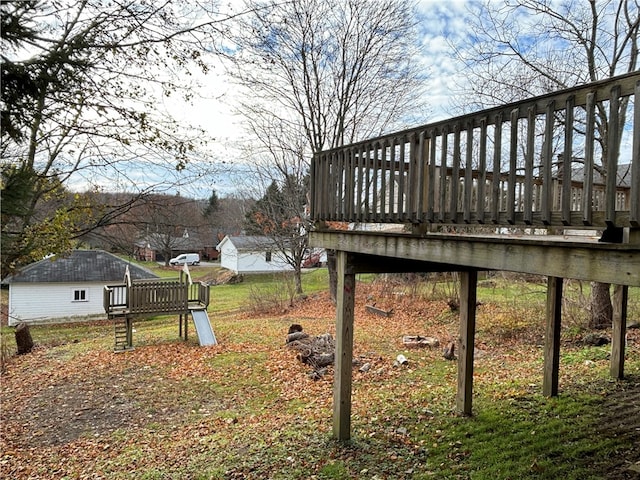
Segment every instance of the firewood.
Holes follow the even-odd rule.
[[[299,340],[305,339],[309,337],[308,333],[302,332],[295,332],[287,335],[287,343],[290,343]]]

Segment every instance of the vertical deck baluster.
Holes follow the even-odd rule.
[[[341,149],[337,154],[337,168],[336,175],[337,187],[336,205],[337,215],[336,219],[339,221],[345,221],[345,214],[344,210],[345,204],[345,200],[343,196],[343,192],[346,178],[345,177],[345,150]]]
[[[318,165],[316,172],[319,173],[318,184],[316,187],[315,204],[313,208],[316,213],[316,220],[323,220],[327,218],[328,214],[327,210],[330,205],[330,193],[333,189],[334,185],[331,183],[330,174],[330,167],[331,165],[327,158],[327,154],[316,154]]]
[[[516,184],[516,175],[518,155],[518,132],[519,108],[511,110],[510,121],[511,130],[510,135],[509,168],[507,190],[507,203],[506,207],[507,213],[507,220],[509,224],[515,224]]]
[[[396,138],[394,137],[391,141],[389,159],[390,163],[389,174],[389,181],[388,218],[393,222],[395,218],[396,206],[396,199],[395,201],[396,194],[395,190],[396,178]]]
[[[449,134],[448,126],[444,126],[442,133],[441,155],[440,192],[440,196],[439,209],[440,207],[439,218],[440,222],[444,223],[446,220],[446,210],[447,180],[448,176],[447,165],[448,134]]]
[[[345,164],[345,173],[346,177],[345,188],[345,196],[346,200],[345,202],[347,210],[346,213],[346,220],[350,222],[355,222],[355,202],[356,184],[355,186],[356,178],[356,151],[355,147],[347,148],[347,156]]]
[[[379,189],[378,182],[380,177],[379,174],[379,159],[378,155],[380,147],[379,141],[373,144],[373,154],[371,162],[372,166],[372,202],[371,209],[372,213],[370,213],[369,218],[369,222],[375,222],[379,217],[379,204],[378,206],[379,199],[378,195]]]
[[[330,153],[328,159],[331,166],[330,172],[332,184],[330,202],[330,206],[329,210],[331,214],[331,219],[336,221],[339,220],[340,190],[341,180],[339,176],[340,168],[340,157],[341,153],[335,151]]]
[[[450,221],[457,224],[458,200],[458,196],[460,177],[459,173],[461,161],[461,153],[460,149],[461,137],[460,126],[457,122],[454,126],[454,149],[452,165],[452,170],[450,188],[449,206],[450,214]]]
[[[631,175],[630,204],[630,224],[636,227],[640,227],[640,80],[635,85],[634,104],[633,137]]]
[[[620,86],[616,86],[611,89],[609,108],[610,107],[608,126],[606,178],[605,211],[605,222],[609,225],[615,225],[616,215],[616,196],[617,172],[619,148],[619,113],[620,101],[619,103],[620,90]]]
[[[535,128],[536,110],[535,106],[528,107],[527,122],[527,139],[525,159],[525,187],[523,211],[523,219],[526,225],[531,225],[533,222],[533,172],[535,141]]]
[[[426,177],[428,170],[428,152],[429,147],[428,140],[426,137],[426,132],[423,130],[419,133],[417,149],[417,175],[415,206],[416,215],[415,220],[420,223],[425,221],[424,201],[426,197],[426,192],[428,181]]]
[[[318,155],[314,155],[311,160],[310,169],[310,192],[309,196],[310,200],[310,215],[311,221],[317,221],[315,207],[318,203],[316,196],[317,192],[316,185],[317,180],[318,182],[318,176],[316,172],[317,167]]]
[[[380,208],[379,213],[381,221],[387,221],[387,211],[388,207],[387,203],[387,195],[388,191],[387,186],[387,173],[388,169],[387,167],[388,163],[387,158],[387,142],[384,140],[381,144],[381,177],[380,200]]]
[[[364,208],[363,217],[365,222],[369,222],[371,213],[370,207],[371,189],[371,183],[370,150],[371,144],[367,143],[363,148],[364,152],[363,166],[364,172],[364,192],[363,196],[364,204]]]
[[[471,223],[472,204],[473,186],[473,130],[474,130],[472,121],[469,121],[467,125],[466,140],[467,143],[466,148],[465,171],[464,178],[464,189],[463,212],[463,219],[465,223]]]
[[[565,131],[563,160],[562,169],[562,209],[561,220],[564,225],[570,225],[571,221],[572,173],[573,143],[573,132],[575,97],[571,96],[566,100],[565,111],[565,122],[564,127]]]
[[[493,163],[492,181],[491,214],[491,221],[496,224],[498,224],[500,220],[499,216],[500,214],[499,203],[500,199],[501,167],[502,141],[502,126],[503,122],[501,113],[495,116],[495,131]]]
[[[546,225],[551,224],[552,197],[553,191],[552,166],[553,129],[554,121],[555,101],[551,100],[547,105],[545,117],[545,130],[543,144],[542,160],[543,166],[543,177],[542,200],[541,216],[542,222]]]
[[[363,164],[364,146],[361,145],[357,150],[356,154],[355,165],[356,170],[355,174],[357,187],[355,202],[355,221],[362,222],[363,220],[364,207],[363,194],[364,180],[364,168]]]
[[[398,163],[398,196],[396,204],[396,215],[395,220],[399,222],[405,221],[406,213],[404,209],[405,187],[407,171],[406,166],[406,149],[407,139],[403,134],[399,139],[398,144],[400,157]]]
[[[487,154],[487,120],[484,116],[480,121],[479,163],[478,167],[479,171],[478,178],[476,208],[476,215],[478,223],[482,224],[485,223],[485,204],[486,206],[485,190],[487,178],[487,170],[486,166]]]
[[[586,116],[585,120],[586,124],[584,153],[585,153],[583,193],[582,200],[582,211],[583,209],[582,220],[584,225],[592,225],[593,201],[593,183],[594,161],[595,113],[595,93],[588,93],[586,97],[586,106],[585,104]]]
[[[318,203],[314,208],[318,213],[318,220],[324,220],[328,219],[331,203],[331,196],[334,191],[334,185],[332,182],[331,173],[332,163],[329,159],[329,155],[320,153],[318,155],[321,177],[320,177],[316,195],[316,200]]]
[[[431,223],[435,222],[435,209],[436,189],[436,163],[437,141],[437,132],[435,128],[430,130],[429,136],[430,140],[430,149],[428,169],[429,174],[427,196],[427,221]]]
[[[417,171],[417,160],[418,150],[416,147],[416,133],[411,133],[407,138],[409,150],[409,162],[407,176],[407,181],[404,212],[404,220],[412,223],[416,223],[416,198],[418,197],[417,184],[418,180]]]
[[[343,220],[343,211],[342,211],[344,202],[342,193],[344,184],[343,160],[344,156],[344,150],[341,150],[335,153],[336,166],[335,171],[336,190],[335,203],[334,207],[335,209],[335,219],[339,221]]]
[[[326,198],[324,192],[329,192],[332,186],[328,174],[329,162],[326,161],[326,155],[320,154],[316,154],[316,167],[317,183],[315,191],[314,202],[313,209],[315,213],[315,220],[318,221],[326,218],[326,209],[328,206],[328,195]]]

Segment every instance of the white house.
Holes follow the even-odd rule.
[[[123,282],[125,273],[128,266],[131,279],[158,278],[152,272],[102,250],[76,250],[67,256],[56,256],[36,262],[25,267],[16,274],[4,279],[2,283],[9,286],[8,325],[15,325],[21,322],[33,323],[81,321],[99,318],[106,318],[103,305],[103,291],[106,284]]]
[[[230,270],[236,273],[262,273],[292,271],[293,267],[287,262],[283,253],[274,240],[268,237],[256,236],[226,236],[216,247],[220,254],[220,258],[221,266]]]

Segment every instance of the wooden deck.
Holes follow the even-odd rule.
[[[190,284],[182,280],[139,280],[129,284],[125,283],[105,286],[103,301],[105,311],[110,318],[118,316],[148,316],[162,314],[186,314],[192,308],[202,307],[206,308],[209,303],[209,286],[200,282]]]
[[[186,275],[181,274],[178,280],[140,280],[132,281],[127,278],[122,284],[114,284],[105,286],[103,296],[103,305],[109,319],[114,319],[115,352],[125,352],[133,349],[133,318],[170,314],[179,314],[179,333],[186,341],[188,337],[188,317],[192,310],[204,309],[208,306],[210,298],[209,286],[201,282],[191,283]]]
[[[640,287],[640,102],[640,73],[636,73],[380,137],[316,154],[311,165],[311,214],[316,226],[310,234],[310,245],[335,251],[338,275],[336,360],[334,386],[334,436],[340,440],[350,439],[351,382],[356,274],[367,272],[461,272],[457,407],[461,414],[472,414],[473,357],[475,330],[475,300],[478,270],[501,270],[548,276],[545,364],[542,389],[549,397],[558,394],[559,348],[563,278],[615,284],[611,374],[618,379],[624,376],[624,340],[628,286]],[[610,122],[602,139],[598,132],[598,112],[606,112]]]
[[[638,136],[640,105],[632,101],[640,89],[638,72],[609,80],[416,128],[316,154],[311,165],[311,216],[318,222],[399,223],[415,226],[426,225],[478,225],[587,227],[626,226],[640,227],[640,166],[637,161],[640,144]],[[606,111],[610,119],[605,138],[598,138],[596,111]],[[619,111],[621,106],[628,106],[622,116]]]

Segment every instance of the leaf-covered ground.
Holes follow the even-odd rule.
[[[112,326],[108,323],[68,328],[87,336],[39,345],[32,354],[11,358],[2,379],[1,406],[0,477],[17,479],[86,478],[218,478],[222,479],[269,478],[438,478],[548,478],[639,479],[634,467],[640,460],[640,333],[629,330],[625,381],[617,382],[608,377],[608,347],[584,347],[570,331],[564,335],[559,399],[546,399],[540,395],[543,357],[541,312],[523,314],[519,309],[487,302],[478,307],[478,334],[473,419],[455,416],[456,363],[442,359],[441,349],[407,349],[402,346],[402,335],[430,335],[438,338],[442,346],[457,336],[457,318],[445,301],[430,301],[385,287],[358,285],[354,354],[359,364],[370,363],[366,373],[354,368],[352,425],[353,441],[346,446],[331,441],[332,371],[315,381],[284,342],[289,324],[300,323],[309,334],[335,333],[334,308],[326,294],[314,294],[278,315],[260,316],[237,313],[211,319],[220,345],[199,348],[192,326],[189,342],[178,339],[176,318],[136,322],[135,351],[119,354],[112,353]],[[365,311],[367,303],[394,311],[388,319]],[[408,366],[393,366],[399,352],[409,358]]]

